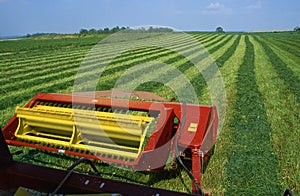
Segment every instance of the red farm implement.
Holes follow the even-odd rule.
[[[7,148],[3,141],[10,145],[23,146],[83,157],[85,161],[96,159],[119,166],[140,171],[158,171],[174,167],[178,161],[185,169],[189,170],[184,164],[182,159],[190,161],[191,168],[189,174],[193,181],[193,194],[203,194],[200,188],[201,182],[201,166],[209,155],[216,141],[218,118],[216,107],[202,105],[168,102],[156,95],[146,92],[108,91],[99,91],[95,92],[85,92],[70,94],[38,94],[34,97],[23,107],[17,107],[15,116],[10,119],[2,131],[4,137],[1,146],[1,176],[10,176],[6,182],[0,179],[0,189],[14,189],[20,186],[36,189],[43,192],[48,192],[54,189],[64,176],[69,175],[67,181],[59,187],[59,192],[66,193],[120,193],[126,195],[134,195],[142,192],[138,195],[186,195],[188,194],[130,184],[104,179],[100,177],[77,174],[70,175],[68,171],[64,171],[13,161]],[[128,191],[133,189],[137,191]]]

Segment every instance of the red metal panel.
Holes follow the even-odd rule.
[[[184,111],[184,104],[171,102],[158,102],[109,98],[105,98],[101,97],[101,92],[96,92],[96,97],[92,97],[93,93],[84,94],[80,93],[74,96],[71,94],[38,94],[24,106],[27,107],[33,107],[36,101],[41,101],[67,103],[87,105],[98,107],[106,107],[119,108],[142,111],[146,111],[152,114],[160,114],[154,130],[147,143],[144,150],[134,162],[128,162],[102,157],[101,160],[129,166],[139,170],[152,169],[162,165],[166,162],[170,151],[174,152],[173,140],[179,135],[178,143],[181,149],[189,148],[192,155],[192,172],[200,184],[200,173],[201,167],[200,152],[206,154],[216,142],[217,129],[218,125],[218,116],[216,107],[207,106],[203,105],[187,104],[185,106],[186,111]],[[18,119],[14,116],[3,129],[3,133],[7,143],[15,145],[29,146],[30,147],[73,155],[96,159],[100,158],[94,155],[53,148],[17,141],[13,135],[18,125]],[[179,133],[179,126],[174,125],[174,120],[175,116],[181,124],[185,118],[184,126],[181,133]],[[174,130],[176,131],[175,135],[171,138]]]

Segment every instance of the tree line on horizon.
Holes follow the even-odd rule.
[[[117,26],[112,28],[111,29],[107,27],[102,29],[98,29],[98,30],[94,28],[88,29],[82,28],[78,33],[74,33],[84,36],[86,35],[105,34],[110,34],[115,33],[119,31],[136,32],[141,32],[139,33],[148,32],[173,32],[175,31],[171,28],[165,27],[154,27],[150,26],[149,28],[142,27],[135,29],[133,29],[129,27],[121,27]],[[28,34],[25,36],[23,37],[33,37],[49,35],[59,35],[59,33],[36,33],[32,34]],[[215,31],[216,32],[221,33],[225,33],[225,32],[223,28],[224,27],[218,26]],[[297,26],[292,30],[296,32],[300,32],[300,27],[298,26]]]
[[[107,27],[103,29],[100,29],[98,30],[94,28],[88,29],[83,29],[85,28],[80,29],[79,34],[82,35],[100,34],[108,34],[115,33],[119,31],[134,32],[141,32],[139,33],[146,32],[173,32],[173,29],[166,27],[154,27],[150,26],[149,28],[141,27],[136,29],[132,29],[129,27],[121,27],[117,26],[112,28],[111,29]]]

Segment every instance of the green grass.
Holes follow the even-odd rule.
[[[295,104],[295,96],[285,84],[284,80],[280,78],[280,76],[269,59],[263,57],[267,55],[262,46],[257,41],[253,40],[256,50],[255,49],[256,58],[255,60],[257,65],[256,72],[256,79],[260,85],[259,86],[263,96],[267,115],[272,127],[271,138],[272,147],[277,151],[276,155],[278,160],[277,177],[281,187],[289,187],[293,188],[299,194],[299,188],[300,178],[299,157],[298,153],[300,150],[299,142],[300,142],[299,114],[300,108],[299,104]],[[269,82],[265,84],[264,80]]]
[[[261,93],[260,92],[255,78],[254,49],[253,44],[249,41],[249,37],[246,37],[246,50],[243,63],[240,66],[238,73],[236,84],[237,91],[236,100],[234,107],[234,114],[231,122],[230,123],[235,131],[232,134],[230,139],[233,143],[227,155],[228,161],[226,165],[227,177],[228,180],[227,187],[228,192],[234,194],[246,194],[250,192],[271,195],[281,194],[280,193],[275,171],[277,166],[277,161],[274,155],[274,151],[270,145],[270,139],[269,135],[271,130],[270,124],[268,121]],[[244,187],[244,190],[240,190],[240,187]]]
[[[295,195],[300,194],[300,107],[299,42],[300,34],[287,32],[288,33],[230,33],[226,34],[206,33],[191,33],[209,52],[219,68],[222,75],[226,90],[226,117],[213,154],[202,177],[203,187],[212,190],[214,195],[281,195],[286,188],[293,190]],[[1,96],[0,100],[1,128],[13,116],[15,107],[24,104],[38,92],[53,93],[61,92],[66,93],[72,91],[75,77],[82,60],[94,45],[105,37],[75,37],[70,38],[66,37],[55,37],[36,39],[24,39],[0,42],[0,74]],[[114,88],[115,83],[122,75],[122,82],[119,87],[128,88],[134,85],[138,81],[156,81],[161,79],[160,72],[168,75],[172,73],[168,67],[162,66],[158,68],[153,72],[150,64],[147,69],[150,74],[144,75],[145,70],[137,68],[127,73],[133,66],[151,61],[160,61],[180,70],[188,79],[196,91],[199,102],[205,104],[211,104],[209,90],[203,77],[198,75],[196,67],[191,64],[186,57],[173,51],[155,47],[148,47],[134,49],[121,54],[107,66],[97,86],[98,91]],[[135,172],[112,167],[99,161],[95,163],[104,177],[189,193],[191,182],[185,172],[181,169],[161,173]],[[38,164],[56,168],[65,169],[75,161],[76,157],[41,151],[23,147],[11,147],[10,148],[16,160]],[[156,82],[146,82],[141,84],[135,89],[150,91],[168,99],[176,96],[175,90]],[[199,45],[194,43],[189,43],[182,37],[178,37],[177,49],[191,58],[206,60],[207,56],[201,52],[196,52]],[[97,69],[97,60],[91,56],[84,60],[88,62],[85,72],[78,77],[93,76],[88,70]],[[177,83],[176,89],[183,90],[187,87],[181,81],[177,74],[168,83]],[[113,52],[112,48],[104,52],[101,60],[106,63]],[[82,165],[77,171],[91,172],[87,165]],[[208,71],[207,67],[203,67],[203,72]],[[82,83],[83,90],[87,83]]]

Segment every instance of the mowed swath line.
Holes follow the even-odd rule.
[[[54,75],[51,75],[51,74],[46,77],[42,78],[43,82],[44,82],[43,85],[40,85],[40,83],[36,84],[32,86],[28,85],[26,87],[27,90],[25,91],[32,91],[34,92],[41,91],[47,87],[48,90],[48,88],[53,89],[52,85],[47,84],[49,83],[46,82],[52,83],[51,79],[52,77],[55,81],[56,85],[53,85],[54,86],[59,86],[63,81],[67,81],[67,82],[69,85],[71,80],[72,81],[74,77],[74,70],[69,70],[67,71],[58,73],[54,73]],[[24,92],[23,90],[19,90],[17,91],[13,91],[7,92],[6,96],[1,98],[0,100],[4,99],[8,101],[13,100],[17,100],[14,98],[18,97],[22,97],[22,95]],[[63,77],[65,79],[61,80],[57,80],[59,77],[59,79]],[[5,107],[0,105],[1,109],[3,107]],[[157,55],[156,53],[155,55]],[[37,78],[36,80],[38,80]]]
[[[300,43],[299,38],[300,40],[300,36],[299,34],[297,35],[290,36],[290,38],[286,37],[286,38],[279,37],[281,38],[275,37],[269,37],[271,38],[266,37],[265,39],[269,41],[269,40],[273,40],[277,42],[286,47],[293,48],[297,50],[300,50]]]
[[[285,84],[289,87],[290,91],[296,95],[296,102],[300,103],[300,79],[285,63],[282,59],[278,57],[278,55],[274,52],[270,46],[266,44],[263,40],[258,38],[259,37],[254,37],[256,41],[258,41],[262,46],[266,52],[266,53],[268,57],[272,63],[274,68],[276,69],[277,73],[280,77],[280,78],[284,80]]]
[[[125,66],[128,68],[131,67],[140,63],[146,63],[150,61],[163,62],[169,64],[177,64],[182,62],[180,61],[186,62],[186,59],[182,59],[179,55],[172,51],[168,51],[167,49],[167,53],[163,55],[159,55],[159,54],[149,58],[147,55],[146,58],[145,58],[130,64],[129,66]],[[105,86],[107,83],[114,84],[118,77],[122,75],[125,69],[123,69],[119,72],[115,74],[114,73],[113,79],[110,74],[105,74],[107,75],[106,79],[104,75],[103,79],[101,76],[101,84],[102,82]],[[187,44],[185,41],[185,44],[181,45],[176,49],[178,50],[182,50],[183,53],[189,53],[193,51],[198,48],[198,44],[197,43]],[[142,73],[141,76],[141,77],[145,77],[146,73]],[[136,75],[140,75],[138,74],[132,73],[132,74]],[[123,65],[127,63],[125,62],[124,62]]]
[[[230,47],[235,47],[234,53],[220,67],[220,70],[222,75],[226,90],[226,117],[224,123],[223,128],[219,134],[215,148],[215,151],[213,155],[211,160],[208,165],[205,172],[202,177],[203,184],[204,188],[212,189],[213,193],[217,195],[224,195],[226,191],[226,185],[228,180],[226,173],[226,163],[228,158],[227,155],[231,150],[232,141],[231,138],[233,133],[234,135],[235,130],[231,124],[232,119],[234,115],[234,105],[236,101],[236,94],[237,92],[236,87],[238,71],[240,66],[243,62],[246,49],[245,36],[243,35],[236,40],[240,40],[239,41],[237,46],[234,45]]]
[[[6,91],[9,94],[14,93],[14,91],[18,91],[20,89],[25,88],[32,87],[36,85],[41,85],[46,82],[56,81],[56,79],[64,76],[72,74],[75,75],[76,73],[81,60],[76,61],[60,63],[59,64],[55,64],[50,68],[46,70],[44,70],[33,72],[33,74],[27,75],[25,77],[6,79],[10,82],[6,82],[2,87],[2,89]]]
[[[207,68],[210,64],[205,63],[206,60],[212,57],[208,57],[209,54],[207,51],[203,57],[203,53],[192,53],[189,58],[201,60],[200,61],[200,65],[204,64],[204,66],[200,67],[200,70],[191,64],[191,62],[189,66],[184,65],[188,63],[189,62],[185,62],[185,64],[181,65],[179,65],[180,69],[189,80],[193,86],[193,87],[195,91],[198,96],[198,100],[201,101],[202,104],[208,102],[209,104],[210,99],[206,98],[204,101],[202,92],[203,88],[207,90],[207,86],[206,82],[202,76],[203,75],[199,75],[200,71],[202,74]],[[223,39],[221,43],[220,44],[220,48],[225,47],[225,48],[229,47],[233,43],[228,39]],[[214,50],[216,56],[221,55],[222,55],[223,50],[218,51]],[[210,44],[208,48],[207,48],[208,52],[212,47],[213,48],[217,47],[214,45]],[[187,88],[186,87],[184,83],[181,84],[181,89]],[[174,78],[172,82],[176,83],[177,78]],[[229,38],[233,38],[231,35]],[[180,68],[182,66],[184,68]],[[214,40],[209,40],[212,41]]]
[[[30,79],[34,79],[39,76],[42,75],[52,73],[52,71],[59,72],[60,67],[63,71],[66,67],[71,67],[75,66],[72,64],[77,64],[77,65],[81,62],[82,58],[82,56],[76,56],[76,58],[68,57],[66,57],[62,59],[57,59],[54,61],[46,61],[48,60],[39,61],[39,59],[37,59],[31,64],[25,64],[20,68],[18,69],[14,67],[8,70],[7,78],[0,80],[0,84],[3,85],[3,84],[7,84],[12,80],[16,82],[19,80],[24,82],[26,80]]]
[[[39,43],[39,42],[35,43],[39,48],[36,53],[32,50],[37,50],[35,49],[30,48],[32,47],[26,45],[26,51],[23,51],[23,50],[19,48],[15,48],[11,55],[6,57],[7,58],[2,61],[2,63],[8,63],[12,62],[11,60],[17,64],[23,64],[31,61],[37,58],[41,58],[45,57],[48,59],[52,57],[53,59],[62,57],[60,56],[65,56],[65,54],[71,55],[70,54],[76,55],[75,54],[75,52],[78,52],[82,54],[80,55],[84,55],[84,52],[88,51],[89,48],[91,48],[91,45],[87,46],[78,45],[78,44],[66,47],[64,44],[64,40],[59,41],[61,42],[57,42],[57,46],[55,48],[47,47],[47,45]],[[13,42],[15,43],[22,43],[21,39],[18,41]],[[52,40],[48,42],[51,46],[51,41],[54,41]]]
[[[85,40],[85,38],[81,38],[74,40],[63,40],[65,39],[57,40],[49,40],[46,44],[35,40],[26,40],[26,43],[34,43],[34,47],[30,45],[26,45],[25,52],[23,48],[13,47],[13,49],[9,48],[9,50],[13,50],[11,55],[6,57],[3,61],[1,59],[1,64],[5,65],[8,69],[10,65],[14,66],[15,70],[19,66],[23,66],[28,63],[40,63],[41,60],[46,60],[50,63],[50,60],[56,61],[59,59],[64,60],[61,58],[70,58],[72,55],[74,59],[77,56],[84,56],[89,49],[100,40],[100,38],[89,40]],[[11,43],[21,45],[21,47],[25,47],[22,40],[19,40]],[[52,46],[55,44],[55,47]]]
[[[73,80],[77,71],[78,65],[79,67],[79,62],[76,63],[78,64],[70,65],[68,62],[65,66],[66,69],[64,71],[64,66],[57,66],[60,65],[64,65],[61,63],[52,67],[45,72],[43,70],[44,75],[23,81],[19,83],[10,83],[5,90],[7,91],[5,96],[2,98],[0,98],[0,100],[8,100],[13,97],[18,96],[22,96],[23,90],[23,89],[27,89],[29,91],[34,91],[38,90],[39,91],[45,88],[41,87],[43,86],[47,86],[47,83],[55,83],[59,84],[58,79],[64,79],[59,81],[69,80]],[[40,75],[38,71],[33,74]],[[48,73],[50,72],[51,74]],[[12,90],[9,89],[11,88]]]
[[[240,37],[236,35],[234,36],[227,36],[231,39],[224,39],[224,43],[220,43],[220,46],[217,51],[216,48],[217,46],[212,45],[211,47],[213,48],[209,49],[207,50],[211,52],[211,57],[215,59],[216,64],[219,68],[223,66],[219,64],[218,65],[219,59],[230,58],[237,46],[239,42]],[[200,95],[198,99],[201,100],[202,105],[203,104],[214,104],[212,103],[211,102],[211,95],[210,93],[211,89],[208,89],[207,85],[199,87],[196,89],[198,94]],[[211,75],[209,76],[214,77],[216,73],[212,73],[209,67],[206,67],[208,68],[202,70],[201,74]],[[192,80],[193,84],[197,85],[197,77],[196,74]],[[212,78],[209,80],[205,82],[209,82]]]
[[[186,42],[182,45],[186,47],[180,48],[177,45],[175,46],[177,50],[181,50],[182,52],[182,54],[190,56],[192,58],[195,56],[200,56],[197,54],[195,54],[195,51],[199,51],[199,47],[200,47],[199,43],[188,43]],[[171,57],[166,56],[162,59],[159,60],[163,60],[163,62],[174,65],[174,66],[179,68],[179,70],[183,72],[186,71],[186,67],[185,66],[181,68],[180,66],[187,62],[187,59],[183,59],[183,57],[179,57],[181,56],[175,54],[175,55],[170,58]],[[204,51],[201,50],[201,55]],[[179,63],[178,67],[176,64],[178,64]]]
[[[161,61],[162,59],[160,58],[165,58],[165,60],[170,60],[171,57],[167,56],[173,54],[172,58],[177,58],[173,51],[167,51],[167,50],[160,53],[157,53],[153,55],[149,55],[143,56],[140,58],[133,58],[132,60],[128,61],[121,62],[118,64],[114,64],[112,61],[112,64],[107,67],[107,68],[101,77],[101,83],[103,84],[105,83],[106,88],[108,88],[106,84],[110,83],[110,87],[111,85],[111,88],[115,81],[125,69],[137,64],[144,62],[153,61],[153,60],[157,61]],[[197,43],[193,43],[193,45],[188,45],[186,44],[186,40],[182,40],[182,43],[180,42],[173,46],[169,49],[172,49],[172,47],[176,47],[177,50],[187,51],[185,50],[189,48],[191,51],[195,45],[197,49]],[[81,74],[86,77],[90,74],[88,73]],[[112,75],[111,71],[113,68],[114,73]]]
[[[215,57],[213,58],[216,58],[216,63],[217,63],[218,67],[220,67],[221,68],[228,60],[234,53],[236,51],[237,47],[238,46],[240,41],[241,35],[236,35],[237,37],[234,41],[234,43],[228,48],[224,47],[225,51],[222,56],[218,57],[217,58]]]
[[[31,88],[31,89],[36,91],[40,89],[41,88],[35,89],[36,88]],[[66,79],[67,81],[67,78]],[[20,94],[21,96],[21,93]],[[14,97],[15,97],[15,96],[14,95]]]
[[[206,39],[211,36],[207,35],[209,34],[192,34],[188,33],[188,35],[193,37],[199,41]]]
[[[192,83],[199,97],[201,95],[201,91],[200,91],[196,89],[202,88],[207,85],[199,73],[199,70],[190,62],[185,58],[181,56],[176,55],[176,56],[170,59],[164,61],[164,62],[169,64],[176,68],[184,74]],[[178,82],[178,77],[174,77],[173,79],[168,82],[169,83],[178,84],[176,89],[182,89],[186,88],[185,83]],[[191,58],[197,58],[195,57],[200,56],[203,54],[202,50],[199,54],[194,52],[198,50],[193,49],[192,51],[185,51],[184,53],[188,55]],[[157,90],[157,87],[153,87],[152,91],[154,91],[158,94],[161,94],[162,89],[167,90],[163,88],[165,87],[159,87]],[[154,81],[158,81],[160,76],[160,74],[155,74],[159,76],[154,77],[152,74],[148,76]],[[222,41],[226,42],[227,45],[223,47],[228,48],[234,42],[232,41],[227,42],[228,40],[229,39],[225,39]],[[137,81],[142,81],[144,76],[145,75],[140,75],[141,76],[137,78]],[[207,56],[203,56],[202,61],[205,61],[205,58],[209,58]],[[134,85],[135,81],[134,81],[132,85],[130,85],[130,86]],[[173,92],[169,92],[170,94],[174,94]],[[225,53],[225,50],[220,51]],[[211,47],[215,47],[212,44]],[[125,87],[128,84],[124,84]],[[135,75],[139,75],[140,74],[133,74]],[[189,43],[186,44],[189,45]],[[168,93],[163,93],[166,94]]]
[[[278,162],[274,155],[274,151],[271,146],[270,141],[270,134],[272,130],[267,116],[262,94],[260,92],[256,81],[255,68],[254,46],[249,40],[249,35],[246,38],[246,50],[243,62],[239,69],[236,84],[237,93],[236,96],[236,102],[234,106],[234,111],[230,124],[234,130],[233,134],[231,136],[232,143],[229,147],[231,150],[227,152],[228,160],[226,164],[226,174],[227,178],[226,191],[227,194],[238,195],[242,193],[246,195],[250,195],[254,193],[259,193],[263,195],[276,195],[280,194],[280,189],[276,174]]]
[[[268,119],[271,123],[272,130],[271,137],[271,142],[274,147],[278,161],[278,168],[276,172],[278,175],[282,192],[288,187],[290,187],[296,196],[300,193],[300,169],[298,163],[299,163],[300,141],[300,105],[295,102],[295,95],[289,91],[283,80],[281,79],[269,58],[266,58],[266,52],[260,44],[252,38],[251,40],[255,47],[255,51],[256,79],[261,93],[264,98],[264,102]]]
[[[50,61],[52,60],[54,61],[58,59],[72,57],[80,56],[84,56],[86,52],[87,51],[85,51],[78,47],[79,48],[73,48],[70,50],[63,50],[55,51],[51,50],[47,51],[47,53],[36,54],[26,53],[26,55],[22,54],[19,54],[15,53],[11,55],[6,57],[3,61],[1,59],[1,64],[5,65],[8,69],[11,66],[17,67],[21,67],[25,64],[34,63],[36,63],[37,58],[38,59]],[[13,65],[10,63],[14,63]]]
[[[26,67],[20,71],[17,72],[21,72],[23,71],[26,73],[22,74],[18,74],[14,75],[14,71],[12,70],[9,77],[8,75],[7,78],[0,80],[0,83],[4,89],[12,85],[9,83],[12,81],[16,82],[14,84],[14,85],[20,83],[28,83],[28,82],[36,80],[42,77],[49,77],[50,75],[57,74],[61,73],[68,70],[78,68],[79,65],[82,60],[83,59],[71,59],[67,61],[58,62],[54,63],[49,63],[49,65],[46,61],[44,64],[41,64],[35,68],[34,68],[30,71],[25,71]]]
[[[194,37],[202,44],[206,42],[208,42],[218,37],[218,35],[206,34],[204,36],[196,35],[191,35]]]
[[[76,63],[75,64],[79,65],[79,64],[83,58],[83,56],[77,55],[75,56],[71,53],[67,53],[64,55],[71,55],[69,56],[64,56],[63,58],[59,58],[55,59],[54,57],[51,57],[51,61],[46,58],[42,57],[41,59],[37,57],[37,59],[33,60],[32,63],[24,63],[22,66],[16,67],[13,66],[7,67],[4,65],[0,64],[6,68],[7,77],[5,78],[0,79],[0,83],[1,85],[9,83],[11,80],[15,81],[15,82],[19,80],[23,81],[32,78],[32,79],[38,76],[43,73],[47,74],[47,72],[54,71],[56,71],[52,69],[60,69],[58,68],[66,69],[63,67],[68,66],[69,68],[72,64]],[[49,54],[50,57],[53,54]],[[13,61],[11,65],[14,65]],[[36,74],[39,72],[41,74]]]
[[[91,64],[93,67],[93,64],[98,63],[100,59],[102,64],[103,63],[107,63],[111,61],[112,61],[111,56],[114,52],[118,46],[119,45],[113,45],[109,46],[104,45],[104,46],[106,50],[103,56],[99,54],[103,54],[103,51],[99,52],[97,47],[95,50],[91,50],[88,56],[86,56],[84,63],[87,64]],[[133,49],[133,51],[128,51],[113,59],[113,63],[115,64],[124,62],[143,55],[148,49],[152,53],[158,52],[162,51],[162,49],[154,48],[153,47],[152,43],[149,43],[149,48],[145,48],[143,47],[141,48],[137,45],[136,47],[139,49]],[[184,44],[185,39],[179,37],[177,41],[182,43],[183,46]],[[171,42],[172,37],[171,39],[169,36],[164,40],[166,43],[168,38]],[[102,49],[101,44],[100,46],[100,50]],[[86,64],[85,67],[89,67]],[[138,52],[140,49],[141,53]],[[120,43],[121,45],[122,47],[122,43]]]
[[[182,57],[178,56],[178,54],[172,54],[172,53],[169,55],[165,55],[161,57],[158,56],[153,59],[153,60],[167,63],[179,68],[179,67],[187,62],[187,60]],[[177,45],[174,47],[177,47],[177,50],[182,50],[183,54],[189,55],[187,54],[193,54],[193,51],[198,49],[199,47],[199,43],[187,43],[185,42],[183,46],[184,47],[179,48]],[[106,80],[102,78],[100,79],[102,80],[104,84],[111,83],[109,84],[113,84],[116,83],[112,80],[119,78],[117,77],[113,78],[115,79],[107,78],[107,80]],[[131,73],[131,75],[140,75],[140,78],[144,77],[144,74],[135,73]],[[187,69],[187,67],[181,67],[179,70],[183,71]],[[151,76],[152,79],[154,80],[158,79],[156,78]],[[128,85],[125,82],[124,86]],[[148,59],[146,62],[149,60],[151,60],[152,59]],[[138,69],[135,71],[139,71]],[[179,64],[178,65],[178,66],[175,65]],[[131,85],[129,84],[128,84],[129,86]],[[141,63],[140,61],[139,63]],[[189,66],[191,66],[190,64]]]
[[[205,44],[209,43],[219,37],[221,35],[215,34],[214,35],[210,35],[205,38],[207,39],[201,40],[200,39],[201,44],[207,43]]]
[[[6,71],[18,70],[20,74],[26,74],[27,72],[31,73],[32,72],[36,70],[34,69],[42,69],[46,70],[48,66],[49,67],[52,67],[52,63],[58,63],[66,61],[70,61],[78,59],[82,60],[87,51],[79,53],[78,54],[77,49],[71,52],[63,52],[65,53],[59,55],[53,54],[50,53],[45,56],[47,57],[41,56],[36,56],[35,58],[28,62],[19,62],[21,63],[20,67],[13,64],[13,69],[10,68],[5,66],[7,70]],[[112,51],[108,51],[105,55],[110,56],[112,52]],[[15,75],[18,73],[13,73],[11,74]],[[79,48],[78,48],[78,50],[83,50]],[[48,64],[46,65],[41,65],[43,64]]]
[[[300,52],[299,54],[300,48],[297,50],[293,48],[290,48],[287,44],[286,46],[284,45],[279,44],[276,41],[272,40],[273,41],[268,41],[266,42],[281,60],[299,77],[300,77]]]
[[[300,46],[298,45],[293,45],[296,43],[289,43],[283,42],[280,40],[276,39],[272,39],[268,38],[270,39],[265,39],[265,41],[272,44],[273,45],[275,45],[279,47],[279,48],[283,48],[287,49],[285,51],[290,53],[299,58],[300,58],[300,52],[299,54]],[[300,40],[300,37],[299,38]]]
[[[222,40],[217,42],[218,43],[214,43],[214,47],[210,49],[209,50],[210,53],[213,53],[218,50],[228,42],[234,35],[227,35],[223,37],[222,36]]]
[[[201,70],[200,68],[201,74],[200,76],[198,75],[199,71],[196,67],[192,67],[184,74],[189,75],[190,80],[196,91],[198,95],[198,99],[202,104],[207,103],[205,104],[210,104],[209,89],[207,88],[207,84],[205,84],[209,81],[205,81],[203,77],[203,80],[202,77],[203,74],[210,75],[214,76],[217,73],[207,73],[211,65],[210,66],[210,62],[205,63],[205,58],[199,63],[202,64],[202,63],[207,64]],[[226,36],[228,37],[222,39],[222,41],[218,42],[214,42],[214,44],[209,44],[209,47],[206,48],[210,57],[211,60],[214,60],[211,58],[216,58],[223,55],[227,48],[231,47],[231,45],[235,39],[233,36]],[[208,96],[204,97],[203,89],[207,89],[204,91],[206,91]],[[218,50],[216,50],[216,46],[217,47],[219,46]]]
[[[25,75],[21,75],[18,79],[18,76],[11,78],[6,79],[6,81],[0,81],[0,83],[7,84],[3,86],[2,85],[3,89],[9,89],[5,91],[16,90],[17,90],[23,87],[29,87],[36,83],[44,82],[48,81],[49,77],[54,79],[62,73],[67,72],[73,71],[74,73],[75,74],[79,65],[82,60],[83,59],[80,59],[76,61],[61,61],[63,62],[58,61],[54,64],[50,64],[50,66],[46,66],[40,65],[40,69],[36,70],[33,73],[31,70],[30,74]],[[149,51],[145,51],[145,53],[141,53],[138,55],[142,56]],[[12,79],[15,81],[13,84],[8,82]],[[119,59],[119,60],[123,61],[124,59],[123,58]],[[155,53],[152,48],[152,53]],[[46,61],[45,64],[49,64]]]
[[[66,61],[70,61],[78,59],[82,59],[84,56],[84,54],[78,54],[77,55],[75,51],[70,53],[65,53],[64,56],[57,56],[57,57],[53,54],[49,53],[48,55],[44,56],[38,56],[31,60],[32,61],[27,61],[22,63],[22,60],[18,60],[19,62],[17,65],[14,57],[12,57],[12,61],[8,64],[2,64],[0,65],[4,67],[3,71],[7,72],[8,76],[13,76],[30,73],[31,72],[36,70],[34,69],[40,69],[44,68],[47,69],[47,66],[51,66],[51,64]],[[45,65],[42,68],[41,65]]]
[[[208,49],[208,48],[212,48],[210,47],[214,45],[220,44],[220,41],[223,40],[224,37],[226,37],[226,35],[221,35],[217,36],[212,38],[214,39],[210,39],[209,41],[202,42],[203,46]]]
[[[164,81],[166,82],[165,86],[171,83],[175,80],[176,84],[176,89],[180,88],[185,83],[181,83],[178,79],[178,76],[173,73],[174,72],[169,72],[170,70],[170,66],[171,66],[175,68],[183,74],[183,70],[186,70],[190,68],[188,67],[194,66],[185,58],[175,53],[176,54],[166,56],[159,58],[155,59],[156,62],[162,62],[168,65],[169,65],[169,67],[163,68],[166,66],[161,66],[161,68],[157,68],[155,65],[145,67],[141,66],[136,68],[133,72],[122,74],[122,78],[126,78],[122,85],[118,86],[117,88],[127,89],[133,87],[137,83],[145,81],[161,81],[162,78],[166,79],[167,78],[169,79]],[[173,92],[166,92],[167,89],[164,89],[164,92],[162,92],[162,87],[153,86],[152,90],[148,88],[147,89],[160,95],[165,94],[163,95],[168,95],[167,99],[168,98],[173,96]],[[195,49],[192,49],[192,51],[186,53],[191,54]],[[133,75],[135,80],[130,80]],[[138,89],[143,90],[143,85]],[[152,67],[156,67],[153,71]],[[171,77],[170,79],[171,75],[173,75],[172,78]],[[197,46],[194,47],[197,48]]]

